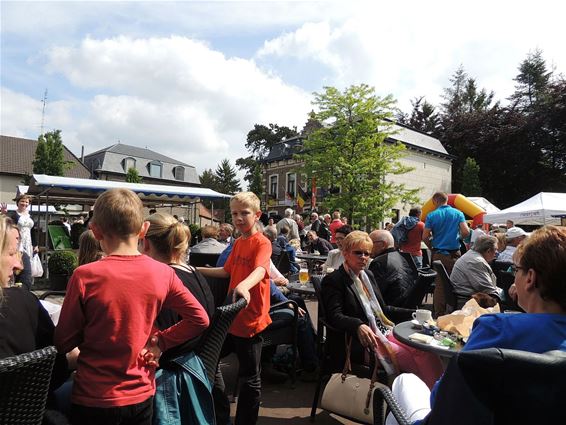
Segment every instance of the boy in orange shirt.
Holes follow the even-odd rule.
[[[260,201],[253,192],[240,192],[231,199],[230,204],[233,225],[241,232],[241,237],[235,241],[233,249],[224,266],[220,268],[197,268],[204,274],[211,277],[230,278],[230,288],[234,294],[234,299],[244,297],[249,305],[238,314],[229,330],[239,362],[239,375],[241,386],[235,420],[235,425],[252,425],[257,423],[261,393],[260,363],[261,357],[262,340],[259,334],[272,322],[269,315],[270,301],[270,291],[269,274],[271,251],[271,243],[262,233],[257,231],[256,224],[261,216]]]

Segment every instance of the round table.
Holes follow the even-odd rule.
[[[286,286],[291,292],[296,293],[302,295],[315,295],[315,290],[311,282],[307,282],[307,284],[303,285],[301,285],[299,281],[289,281],[289,282]]]
[[[397,324],[393,329],[393,334],[397,340],[409,346],[419,349],[419,350],[431,352],[443,357],[451,357],[458,353],[462,349],[462,345],[458,343],[454,348],[442,348],[436,345],[428,344],[410,339],[408,337],[414,333],[419,333],[420,328],[418,325],[414,325],[412,321],[407,321]]]

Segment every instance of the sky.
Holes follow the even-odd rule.
[[[257,124],[275,123],[302,129],[312,108],[313,92],[322,92],[327,85],[342,89],[361,82],[373,86],[379,96],[393,95],[402,111],[409,112],[413,98],[423,96],[437,106],[453,72],[461,65],[480,87],[493,91],[503,102],[513,91],[519,64],[535,49],[541,49],[548,67],[559,73],[566,73],[566,48],[565,3],[547,0],[506,2],[478,0],[471,2],[406,0],[397,2],[344,0],[340,1],[179,1],[97,1],[1,1],[0,84],[0,134],[35,139],[43,131],[61,129],[64,144],[79,157],[82,146],[86,154],[117,143],[146,147],[196,167],[199,174],[228,158],[234,166],[235,160],[248,154],[245,148],[246,134]],[[45,114],[42,100],[47,89]]]

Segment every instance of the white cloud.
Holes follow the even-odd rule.
[[[139,38],[121,37],[99,40],[88,38],[75,47],[61,46],[49,48],[47,70],[54,75],[60,74],[74,86],[95,94],[89,99],[50,103],[48,107],[49,115],[47,121],[50,127],[63,129],[65,143],[78,155],[83,144],[87,153],[112,144],[119,140],[123,143],[147,147],[196,166],[199,173],[205,168],[215,168],[222,158],[236,159],[247,154],[244,147],[247,132],[257,123],[276,122],[280,124],[303,126],[310,108],[310,94],[286,84],[282,80],[259,69],[253,61],[239,58],[227,58],[221,53],[210,49],[206,44],[183,37],[173,36],[165,38]],[[38,121],[38,102],[27,99],[34,106],[32,116],[20,116],[13,129],[30,128]],[[3,122],[11,121],[19,113],[23,100],[3,113]],[[12,99],[6,99],[5,104],[13,104]]]

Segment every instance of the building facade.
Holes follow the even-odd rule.
[[[294,159],[294,155],[301,151],[304,137],[300,136],[282,141],[273,147],[263,162],[262,177],[264,193],[262,201],[262,208],[270,214],[283,215],[285,208],[292,208],[300,212],[310,211],[313,199],[316,210],[320,211],[319,205],[327,192],[324,188],[312,187],[312,182],[306,180],[306,176],[301,173],[302,167],[300,162]],[[393,142],[397,141],[402,142],[407,148],[405,157],[401,160],[401,164],[414,168],[410,172],[400,175],[391,175],[386,177],[387,180],[396,183],[403,183],[410,189],[419,189],[419,196],[422,203],[426,202],[436,191],[451,192],[452,164],[452,156],[447,152],[438,139],[405,126],[396,124],[393,129],[396,133],[389,140]],[[392,212],[391,217],[395,222],[399,216],[409,213],[399,204]],[[316,196],[312,196],[313,188]]]
[[[200,181],[195,167],[163,155],[148,149],[118,143],[111,146],[84,156],[84,162],[90,173],[92,178],[103,180],[125,181],[128,169],[136,169],[144,184],[174,185],[179,186],[200,187]]]

